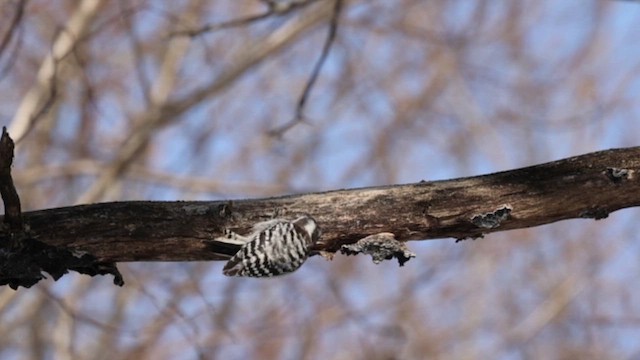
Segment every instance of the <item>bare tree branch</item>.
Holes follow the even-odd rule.
[[[6,33],[4,35],[0,40],[0,57],[4,52],[4,51],[13,37],[19,26],[24,14],[24,10],[28,0],[21,0],[15,7],[15,11],[12,19]]]
[[[183,36],[196,37],[215,31],[230,28],[250,25],[252,23],[256,22],[275,16],[282,16],[307,6],[319,0],[304,0],[302,1],[281,2],[275,1],[262,1],[269,7],[266,11],[261,13],[218,23],[208,24],[196,29],[190,29],[172,32],[170,36]]]
[[[150,100],[151,116],[142,116],[121,147],[115,159],[106,168],[94,184],[83,194],[79,198],[77,203],[86,203],[98,201],[104,194],[108,188],[114,184],[119,176],[145,147],[151,135],[160,124],[168,122],[171,117],[165,117],[160,109],[164,107],[174,87],[180,67],[181,62],[188,50],[190,43],[190,38],[175,38],[170,42],[164,55],[163,61],[155,80],[149,89],[150,93],[144,96]]]
[[[69,54],[83,36],[90,26],[92,20],[101,4],[101,0],[84,0],[79,3],[76,11],[69,20],[66,26],[60,33],[53,45],[50,54],[46,56],[38,72],[37,82],[24,97],[11,123],[9,130],[17,144],[29,132],[39,117],[51,104],[55,97],[58,68],[60,61]]]
[[[233,67],[209,84],[178,99],[169,99],[170,86],[166,86],[168,75],[162,74],[152,89],[151,99],[152,107],[139,115],[134,122],[139,126],[127,139],[121,147],[116,157],[92,186],[79,199],[76,203],[84,203],[97,201],[102,197],[109,186],[113,185],[113,181],[129,166],[134,158],[144,149],[151,134],[168,119],[176,119],[184,112],[197,105],[224,89],[246,71],[269,55],[281,49],[295,40],[309,28],[331,15],[330,7],[323,5],[314,13],[286,24],[263,39],[247,46],[244,50],[239,53]],[[188,43],[190,38],[175,38],[174,42],[179,44]]]
[[[50,245],[88,253],[105,262],[225,260],[237,250],[236,246],[215,241],[227,228],[240,233],[248,231],[253,224],[276,216],[288,217],[303,213],[311,214],[322,227],[323,237],[316,250],[334,252],[342,246],[378,233],[392,233],[399,241],[445,238],[476,238],[492,232],[535,226],[573,218],[602,219],[615,210],[640,205],[640,147],[602,151],[520,169],[480,176],[432,182],[343,190],[250,200],[201,202],[115,202],[51,209],[24,213],[24,218],[36,239]]]
[[[326,39],[319,57],[313,68],[312,72],[298,100],[294,117],[293,119],[277,128],[270,130],[269,134],[273,136],[280,136],[297,124],[305,120],[304,112],[305,106],[310,94],[324,64],[328,56],[329,52],[337,34],[338,22],[342,5],[342,0],[334,0],[333,14],[332,14]]]

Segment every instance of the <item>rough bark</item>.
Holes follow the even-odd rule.
[[[322,227],[323,237],[316,249],[335,252],[343,245],[353,243],[367,236],[382,233],[392,233],[399,241],[445,238],[475,238],[491,232],[530,227],[573,218],[601,219],[618,209],[640,205],[640,147],[597,152],[530,167],[480,176],[432,182],[341,190],[259,199],[204,202],[113,202],[43,210],[23,213],[23,219],[31,236],[45,244],[90,254],[102,262],[145,261],[186,261],[227,259],[238,248],[212,240],[227,228],[243,234],[255,223],[275,216],[289,218],[304,213],[312,215]]]
[[[114,284],[121,286],[125,283],[114,263],[101,262],[91,254],[81,251],[77,252],[70,248],[53,246],[37,240],[22,220],[20,200],[11,175],[11,166],[13,162],[15,145],[4,126],[0,138],[0,192],[6,213],[0,229],[0,285],[7,285],[14,289],[21,286],[30,287],[46,277],[42,273],[48,273],[56,280],[66,274],[71,270],[92,276],[110,274],[114,276]]]

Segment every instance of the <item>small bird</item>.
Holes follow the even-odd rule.
[[[240,250],[224,265],[223,274],[229,276],[260,277],[272,277],[292,272],[298,269],[308,257],[314,244],[319,240],[320,230],[315,220],[310,216],[302,216],[292,221],[281,219],[275,219],[259,223],[254,226],[252,232],[246,237],[227,231],[226,238],[233,242],[242,244]]]

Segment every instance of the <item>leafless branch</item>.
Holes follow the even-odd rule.
[[[79,3],[75,13],[71,17],[66,26],[60,33],[56,39],[49,54],[44,59],[38,72],[37,81],[23,99],[10,125],[9,132],[13,134],[14,140],[18,143],[31,129],[37,120],[46,110],[55,98],[56,90],[56,75],[59,62],[69,54],[82,36],[86,32],[93,17],[96,13],[100,5],[100,0],[84,0]]]
[[[10,42],[14,37],[15,32],[16,32],[23,17],[25,8],[28,0],[20,0],[15,7],[15,10],[9,26],[6,32],[0,41],[0,57],[3,53]]]
[[[129,8],[129,1],[121,0],[119,4],[121,14],[120,19],[128,29],[127,34],[131,48],[134,63],[135,73],[143,95],[148,106],[151,101],[149,97],[151,85],[143,70],[144,62],[142,47],[133,25],[133,19],[136,12]]]
[[[432,182],[335,191],[250,200],[203,202],[126,202],[85,205],[24,213],[24,218],[39,240],[50,245],[89,253],[103,261],[112,262],[131,261],[185,261],[226,259],[237,250],[237,246],[215,241],[227,228],[242,233],[249,230],[254,224],[274,216],[294,216],[305,212],[314,216],[323,229],[323,240],[316,250],[332,252],[368,236],[383,233],[391,233],[400,241],[443,238],[449,237],[459,239],[476,238],[492,232],[535,226],[572,218],[602,219],[615,210],[640,205],[640,147],[598,152],[535,166],[482,176]]]
[[[304,121],[305,118],[304,111],[306,103],[315,83],[326,60],[330,51],[331,47],[334,42],[337,32],[338,24],[343,0],[334,0],[334,5],[326,39],[325,40],[320,56],[313,67],[312,72],[297,102],[294,118],[288,122],[270,131],[269,135],[279,137],[297,124]]]
[[[145,109],[134,122],[138,126],[121,147],[115,158],[89,190],[79,197],[77,203],[85,203],[98,201],[102,197],[109,186],[113,185],[113,180],[126,169],[146,145],[149,137],[163,121],[175,120],[184,112],[224,89],[247,70],[257,64],[269,55],[281,49],[292,42],[304,33],[304,31],[331,15],[331,9],[326,6],[319,6],[317,10],[313,13],[286,24],[266,37],[250,44],[237,55],[233,66],[221,76],[203,87],[195,90],[177,99],[168,99],[170,87],[164,86],[163,77],[158,78],[158,85],[152,89],[151,97],[153,104],[152,109]],[[183,43],[190,40],[183,38],[175,38],[174,42]]]
[[[275,16],[283,16],[307,6],[319,0],[305,0],[303,1],[292,1],[288,2],[268,1],[263,1],[269,7],[265,12],[219,23],[205,25],[197,29],[191,29],[172,32],[169,36],[180,36],[197,37],[211,32],[228,28],[246,26],[259,21]]]

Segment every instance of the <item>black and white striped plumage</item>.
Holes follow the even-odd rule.
[[[303,216],[292,221],[281,219],[276,219],[256,224],[251,234],[245,237],[230,232],[227,237],[243,243],[242,247],[227,263],[223,269],[223,273],[228,276],[265,277],[277,276],[295,271],[302,265],[307,258],[313,246],[319,238],[320,232],[315,220],[309,216]]]

